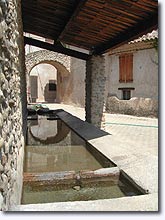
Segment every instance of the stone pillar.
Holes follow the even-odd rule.
[[[106,85],[106,81],[105,62],[105,57],[101,55],[102,56],[92,56],[86,63],[86,101],[85,105],[86,115],[86,121],[100,128],[102,127],[102,122],[104,117],[103,112],[105,104],[106,99],[105,95]]]
[[[24,139],[25,123],[23,119],[23,113],[25,117],[26,96],[25,87],[23,91],[23,86],[25,86],[25,74],[22,62],[24,54],[23,51],[23,37],[20,33],[21,14],[19,13],[21,8],[21,0],[4,0],[0,2],[0,210],[8,210],[10,206],[15,204],[19,204],[21,199],[22,182],[23,178],[22,172],[23,166]]]

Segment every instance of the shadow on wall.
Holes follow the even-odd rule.
[[[48,103],[52,102],[54,102],[52,103],[56,102],[56,88],[51,88],[51,84],[49,83],[48,82],[45,86],[44,90],[44,94],[45,102],[50,102]]]
[[[121,114],[133,115],[143,117],[158,117],[158,100],[153,100],[150,98],[139,98],[135,97],[130,99],[131,100],[120,100],[115,96],[111,96],[107,98],[106,108],[106,112],[108,113]]]

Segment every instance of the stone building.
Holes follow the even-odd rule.
[[[71,66],[68,66],[68,56],[72,56],[81,59],[80,65],[86,64],[86,70],[85,77],[81,75],[80,85],[85,80],[85,90],[74,81],[72,96],[77,104],[80,99],[83,106],[85,102],[86,117],[86,121],[100,128],[103,114],[104,105],[107,97],[106,92],[106,60],[103,54],[111,48],[129,41],[142,33],[157,27],[158,19],[158,6],[156,1],[151,1],[152,3],[147,6],[142,2],[139,9],[139,2],[135,1],[126,2],[120,1],[120,8],[123,7],[128,11],[121,15],[116,8],[116,19],[114,19],[114,15],[106,11],[108,6],[111,13],[111,6],[116,7],[116,1],[109,2],[107,1],[70,1],[66,0],[60,1],[34,1],[20,0],[1,0],[0,3],[0,210],[9,210],[11,206],[20,204],[21,198],[23,179],[23,161],[26,136],[27,104],[27,91],[29,83],[26,78],[26,72],[29,67],[29,73],[33,67],[42,62],[42,60],[36,60],[34,55],[31,63],[25,68],[25,52],[24,45],[28,43],[34,46],[39,46],[44,49],[50,50],[56,53],[56,60],[49,58],[46,63],[54,65],[57,70],[57,85],[58,83],[58,76],[62,83],[60,88],[63,92],[56,93],[61,95],[58,97],[60,102],[64,102],[66,97],[65,88],[68,95],[72,86],[72,80],[68,80]],[[23,32],[29,32],[53,40],[54,44],[43,42],[28,38],[23,36]],[[88,50],[88,53],[63,47],[60,41],[76,47]],[[72,67],[77,77],[79,69],[76,61]],[[76,91],[82,91],[82,95],[85,96],[85,100],[77,98]],[[131,5],[134,10],[130,17],[130,7]],[[62,60],[60,53],[64,55]],[[92,11],[90,16],[88,11]],[[104,22],[109,19],[110,18],[109,22]]]
[[[154,45],[158,38],[158,31],[153,31],[153,32],[118,48],[111,50],[108,54],[108,70],[109,74],[108,74],[109,88],[108,90],[109,96],[114,95],[122,100],[128,100],[133,97],[139,97],[145,98],[158,99],[158,52]]]

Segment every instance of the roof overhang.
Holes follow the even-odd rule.
[[[49,49],[82,59],[89,59],[89,55],[81,52],[72,50],[63,46],[65,44],[88,50],[90,55],[102,54],[113,48],[117,47],[153,30],[158,28],[158,0],[46,0],[22,0],[22,8],[23,26],[24,32],[26,32],[50,39],[54,41],[54,45],[42,42],[34,43],[33,39],[25,39],[25,42],[32,45],[35,44],[46,49]]]

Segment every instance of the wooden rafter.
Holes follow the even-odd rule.
[[[155,13],[155,15],[146,19],[142,21],[136,25],[128,29],[127,30],[127,31],[121,33],[116,37],[112,41],[112,39],[108,41],[105,43],[101,44],[94,48],[93,54],[102,54],[106,52],[106,51],[110,49],[114,49],[114,48],[119,46],[122,44],[127,43],[132,40],[139,37],[140,36],[147,33],[152,30],[158,28],[158,13]]]
[[[90,55],[77,51],[70,49],[66,48],[59,44],[55,45],[45,42],[37,40],[32,38],[24,37],[24,43],[30,45],[45,49],[56,52],[64,54],[70,56],[84,60],[88,60],[90,56]]]
[[[62,46],[60,47],[59,42],[80,48],[90,51],[94,50],[94,54],[98,54],[125,43],[137,37],[142,34],[144,34],[148,31],[157,26],[157,16],[158,4],[157,0],[80,0],[41,0],[37,1],[29,0],[22,0],[22,12],[24,32],[30,33],[35,35],[54,40],[56,48],[60,48],[62,50]],[[151,20],[154,16],[155,21]]]
[[[70,25],[74,19],[78,14],[82,7],[83,7],[87,0],[81,0],[77,5],[77,6],[74,11],[70,18],[65,26],[63,30],[60,34],[58,38],[61,39],[62,39],[65,34],[65,33],[69,28]]]

